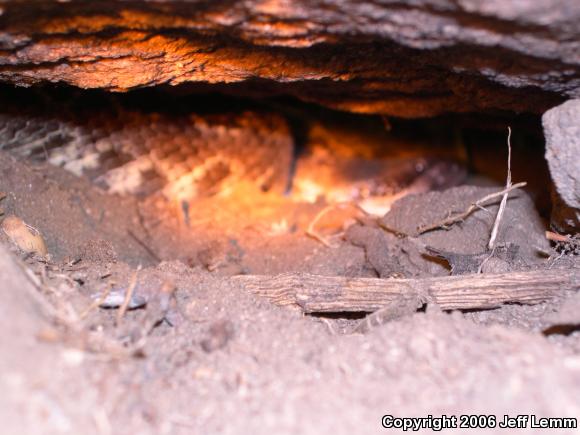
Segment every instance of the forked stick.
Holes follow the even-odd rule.
[[[500,191],[489,194],[481,198],[471,205],[462,213],[456,214],[436,223],[419,228],[418,233],[422,234],[436,229],[445,228],[450,225],[465,219],[476,210],[482,208],[489,201],[498,197],[506,194],[513,190],[526,186],[527,182],[521,182],[519,183],[513,184],[505,188]]]

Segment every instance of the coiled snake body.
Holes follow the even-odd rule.
[[[184,198],[215,194],[230,184],[242,180],[250,180],[263,190],[283,191],[288,184],[292,155],[292,140],[283,118],[274,115],[245,112],[237,114],[212,115],[148,113],[111,107],[111,111],[69,110],[64,112],[44,110],[16,110],[0,113],[0,149],[7,150],[19,156],[39,161],[47,160],[76,174],[86,176],[111,193],[146,195],[161,192],[167,196]]]
[[[287,123],[282,116],[262,111],[246,111],[203,115],[186,110],[159,111],[128,108],[115,103],[115,99],[107,97],[114,104],[96,105],[75,102],[33,101],[20,103],[14,100],[5,104],[0,112],[0,149],[36,161],[46,161],[64,168],[80,176],[84,176],[111,193],[147,196],[159,193],[170,199],[186,200],[201,196],[220,194],[239,182],[249,183],[262,191],[284,193],[290,185],[292,174],[301,178],[294,183],[298,190],[303,186],[315,185],[318,177],[326,177],[324,188],[333,188],[327,170],[344,167],[331,160],[323,172],[315,153],[293,172],[293,138]],[[449,171],[450,165],[423,159],[420,163],[413,161],[397,166],[397,170],[382,171],[383,163],[374,164],[372,184],[384,195],[386,184],[393,193],[408,184],[420,185],[422,190],[444,186],[457,171]],[[355,190],[343,186],[336,197],[344,201],[344,194]],[[417,184],[414,180],[422,174],[424,182]],[[301,192],[304,199],[314,190],[309,187],[309,192]],[[358,186],[356,192],[369,190]],[[362,173],[368,170],[363,161]]]

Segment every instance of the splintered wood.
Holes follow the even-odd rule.
[[[250,275],[233,277],[232,280],[251,292],[269,299],[279,305],[297,305],[306,313],[343,312],[373,312],[391,305],[395,306],[410,294],[417,298],[417,306],[422,301],[435,304],[444,310],[486,309],[498,307],[505,303],[536,304],[558,297],[566,291],[580,289],[580,270],[542,270],[497,274],[452,276],[418,279],[389,279],[317,276],[308,274],[284,274],[276,276],[266,276]]]

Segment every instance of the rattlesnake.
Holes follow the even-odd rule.
[[[288,185],[292,155],[292,141],[286,124],[280,116],[251,112],[200,115],[193,113],[165,113],[131,110],[113,104],[107,107],[89,107],[76,103],[42,107],[18,107],[3,105],[8,109],[0,114],[0,149],[7,150],[19,156],[38,161],[47,161],[81,176],[85,176],[109,192],[145,196],[158,192],[172,198],[186,198],[214,194],[241,180],[250,180],[262,189],[282,192]]]
[[[283,116],[262,110],[246,110],[221,113],[196,113],[183,107],[162,111],[131,107],[119,103],[119,98],[109,96],[98,100],[70,98],[63,101],[41,98],[20,101],[13,99],[2,104],[3,109],[0,113],[0,149],[36,161],[47,161],[78,175],[87,177],[108,192],[144,196],[159,194],[171,199],[184,200],[223,193],[238,183],[247,182],[263,191],[284,193],[293,182],[303,199],[313,192],[304,192],[304,186],[312,186],[319,179],[326,178],[326,189],[332,189],[332,180],[328,181],[329,170],[346,168],[344,161],[327,159],[324,171],[319,164],[320,157],[315,153],[304,153],[297,170],[293,172],[294,156],[293,137],[287,122]],[[405,162],[393,171],[393,164],[376,163],[372,166],[374,173],[369,181],[370,188],[336,186],[335,199],[344,200],[344,192],[377,191],[383,195],[388,185],[388,193],[393,193],[408,184],[421,185],[421,190],[444,186],[458,171],[449,171],[450,165],[427,160]],[[426,175],[419,184],[415,180],[420,173]],[[300,178],[291,181],[293,173]],[[381,173],[383,166],[388,173]],[[352,169],[350,160],[347,166]]]

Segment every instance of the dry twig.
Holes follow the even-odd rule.
[[[569,235],[561,234],[550,231],[546,231],[545,235],[548,240],[556,242],[570,243],[574,243],[576,241]]]
[[[498,211],[492,229],[490,237],[488,244],[488,249],[492,251],[495,246],[495,244],[501,220],[505,211],[509,194],[509,190],[506,190],[502,197]],[[507,172],[507,176],[505,188],[507,189],[512,186],[511,165],[511,129],[512,128],[508,127],[508,134],[507,143],[508,149]]]
[[[46,297],[42,292],[46,287],[39,277],[36,276],[33,271],[20,261],[15,262],[23,272],[25,277],[29,280],[31,286],[24,286],[28,293],[39,306],[45,316],[54,322],[68,327],[77,321],[76,316],[71,317],[70,314],[56,308]]]
[[[166,281],[152,299],[148,303],[148,309],[145,316],[138,327],[129,333],[134,341],[130,347],[132,354],[142,353],[149,335],[156,326],[165,320],[170,324],[172,323],[166,318],[172,306],[175,308],[175,292],[177,288],[173,282]]]
[[[101,305],[106,300],[110,293],[112,288],[112,286],[107,286],[107,287],[99,298],[95,300],[80,314],[80,318],[81,320],[86,318],[90,312],[91,312]]]
[[[156,261],[161,262],[161,258],[155,253],[151,247],[150,247],[144,242],[131,230],[127,230],[128,235],[139,245]]]
[[[63,334],[59,337],[69,345],[97,354],[104,356],[108,359],[116,359],[134,356],[133,350],[124,348],[122,344],[103,335],[99,332],[94,332],[86,330],[83,325],[82,318],[85,313],[79,315],[69,302],[56,305],[46,297],[45,292],[58,293],[46,283],[45,269],[41,271],[41,277],[37,276],[30,268],[20,261],[14,263],[21,269],[31,285],[23,286],[31,297],[39,306],[46,318],[63,329]]]
[[[561,234],[549,231],[546,231],[546,238],[551,241],[555,242],[555,249],[560,252],[557,258],[554,259],[554,263],[563,257],[563,256],[567,255],[571,255],[576,256],[580,255],[580,234],[573,235]]]
[[[116,320],[117,325],[121,324],[122,319],[128,308],[135,288],[137,284],[138,273],[141,269],[141,265],[139,265],[136,271],[132,274],[131,280],[127,289],[123,303],[119,309]]]
[[[512,191],[513,190],[526,186],[527,182],[519,182],[501,190],[487,195],[481,198],[471,205],[463,212],[456,214],[434,224],[424,226],[418,229],[418,233],[421,234],[437,229],[444,229],[457,222],[465,220],[468,216],[476,210],[482,208],[485,204],[494,199]]]
[[[366,216],[370,215],[363,209],[355,203],[346,202],[344,203],[338,203],[329,205],[320,210],[314,218],[310,223],[306,231],[306,235],[320,242],[324,245],[330,248],[335,248],[336,246],[331,243],[328,238],[321,234],[316,230],[316,226],[321,219],[327,214],[331,211],[338,209],[344,209],[347,207],[353,207],[357,211],[362,213]]]

